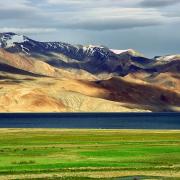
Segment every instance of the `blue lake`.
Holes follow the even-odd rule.
[[[180,113],[0,113],[0,128],[93,128],[100,129],[98,128],[107,129],[180,129]]]

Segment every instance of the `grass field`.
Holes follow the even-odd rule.
[[[154,131],[132,130],[93,130],[41,129],[0,129],[0,180],[7,179],[73,179],[125,179],[129,180],[140,179],[171,179],[176,180],[180,179],[180,131]]]

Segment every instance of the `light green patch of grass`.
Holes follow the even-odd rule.
[[[127,171],[131,172],[136,171],[140,172],[149,171],[151,172],[156,171],[163,171],[164,173],[175,172],[175,173],[180,171],[180,131],[153,131],[131,130],[83,130],[33,129],[3,129],[0,133],[0,175],[27,174],[51,173],[52,172],[60,173],[67,172],[95,172],[101,170],[102,172],[121,171]]]

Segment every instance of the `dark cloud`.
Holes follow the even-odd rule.
[[[139,3],[142,7],[161,7],[173,5],[179,3],[180,3],[180,0],[143,0],[143,1]]]

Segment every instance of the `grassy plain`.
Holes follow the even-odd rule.
[[[162,131],[140,130],[105,130],[53,129],[0,129],[0,179],[66,179],[122,179],[130,180],[137,179],[171,179],[176,180],[180,179],[180,131]]]

